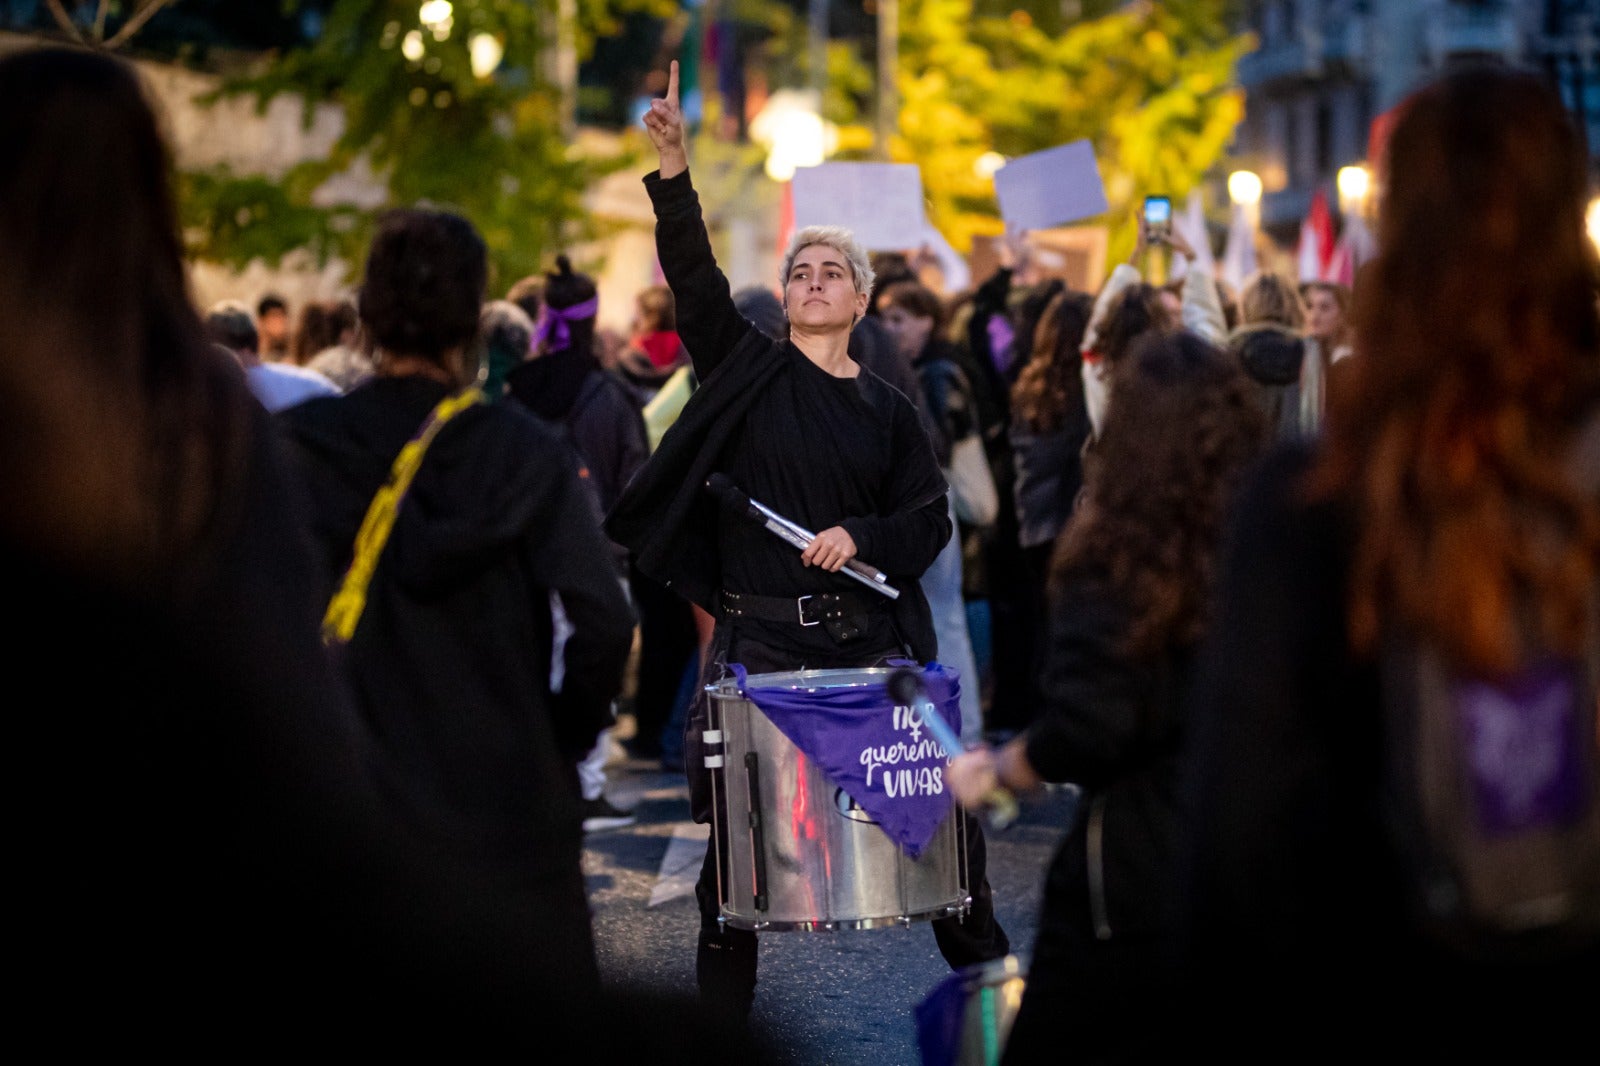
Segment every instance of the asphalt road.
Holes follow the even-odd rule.
[[[915,1011],[951,972],[938,952],[928,923],[919,921],[907,927],[835,932],[769,932],[761,935],[759,981],[751,1022],[796,1063],[847,1066],[919,1066],[922,1062]],[[694,962],[698,917],[691,890],[704,853],[706,829],[691,823],[685,779],[651,764],[622,761],[611,766],[608,795],[616,805],[635,809],[637,825],[592,833],[586,839],[585,866],[602,975],[612,985],[680,995],[695,989]],[[1024,805],[1020,818],[1003,832],[988,834],[989,876],[997,914],[1024,968],[1034,933],[1039,896],[1047,864],[1073,813],[1075,794],[1062,789]]]

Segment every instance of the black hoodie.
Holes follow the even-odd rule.
[[[356,705],[398,768],[402,793],[454,843],[511,869],[538,874],[576,860],[582,843],[573,766],[611,719],[610,705],[619,690],[634,622],[592,506],[580,488],[573,451],[554,430],[512,404],[470,407],[450,422],[432,443],[401,506],[372,578],[366,608],[343,658]],[[324,560],[328,596],[348,566],[357,529],[394,459],[448,389],[423,377],[378,378],[347,395],[291,408],[279,416],[300,454],[313,506],[313,533]],[[564,647],[565,681],[559,695],[549,691],[552,632],[551,593],[557,593],[575,631]]]

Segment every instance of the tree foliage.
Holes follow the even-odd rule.
[[[247,94],[263,109],[281,93],[300,97],[308,122],[316,106],[331,101],[343,110],[343,131],[328,158],[300,163],[278,182],[218,169],[184,176],[184,219],[196,255],[238,265],[258,256],[272,263],[294,248],[307,248],[323,261],[334,255],[354,263],[369,234],[372,213],[325,203],[318,193],[329,179],[364,161],[385,184],[389,204],[427,202],[457,210],[473,221],[485,236],[496,277],[503,282],[538,271],[551,251],[592,234],[581,199],[594,180],[628,160],[587,158],[576,150],[561,119],[563,102],[540,62],[551,44],[557,0],[454,0],[447,24],[421,25],[418,0],[334,0],[317,40],[277,57],[258,73],[229,81],[217,95]],[[668,0],[578,0],[575,44],[581,56],[624,8],[671,6]],[[481,76],[472,69],[471,41],[482,34],[497,42],[504,55],[494,72]]]
[[[931,220],[959,250],[968,248],[974,235],[1001,233],[991,180],[976,169],[978,158],[991,150],[1009,158],[1085,138],[1092,142],[1107,191],[1112,258],[1121,258],[1134,244],[1134,206],[1148,193],[1184,197],[1220,159],[1243,112],[1243,94],[1231,85],[1234,62],[1251,46],[1250,38],[1229,33],[1226,0],[1185,0],[1127,4],[1072,23],[1058,34],[1045,31],[1021,8],[1002,16],[982,13],[975,0],[901,0],[898,84],[900,103],[898,131],[891,145],[891,158],[920,164]]]

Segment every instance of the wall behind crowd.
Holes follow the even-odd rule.
[[[299,163],[328,157],[343,129],[343,111],[337,104],[314,105],[307,124],[302,99],[287,93],[274,97],[261,113],[251,97],[226,98],[209,105],[199,102],[221,84],[218,76],[159,62],[132,58],[162,116],[177,168],[184,171],[226,165],[237,173],[279,178]],[[648,168],[640,166],[607,176],[589,194],[590,211],[603,225],[604,238],[571,250],[574,262],[597,278],[601,296],[600,325],[622,332],[628,328],[636,292],[657,281],[654,255],[653,216],[640,179]],[[292,253],[274,266],[257,259],[241,269],[210,261],[191,261],[191,283],[196,306],[206,307],[225,298],[253,302],[267,291],[282,295],[293,310],[312,300],[330,299],[349,294],[357,270],[339,259],[320,266],[309,253]],[[386,204],[388,189],[363,158],[325,183],[315,196],[322,205],[342,203],[373,211]],[[601,155],[615,155],[617,134],[582,128],[578,148]],[[40,44],[39,38],[0,32],[0,54]],[[516,279],[502,279],[501,290]]]

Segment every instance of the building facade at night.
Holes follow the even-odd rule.
[[[1334,179],[1339,168],[1366,160],[1373,123],[1413,88],[1458,65],[1489,60],[1540,70],[1555,84],[1586,130],[1591,158],[1600,159],[1600,4],[1593,0],[1252,0],[1244,6],[1245,28],[1254,33],[1259,46],[1238,64],[1237,77],[1246,94],[1246,117],[1236,136],[1235,158],[1261,175],[1264,191],[1259,211],[1261,228],[1279,244],[1292,241],[1318,187],[1337,205]]]

